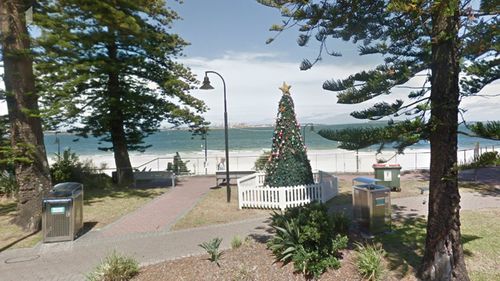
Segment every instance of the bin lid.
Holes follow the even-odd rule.
[[[390,164],[384,163],[386,164],[374,164],[371,166],[375,169],[400,169],[403,168],[399,165],[401,164]]]
[[[389,190],[386,186],[373,184],[363,184],[359,185],[355,185],[354,188],[361,188],[371,190]]]
[[[49,193],[49,197],[70,197],[82,191],[83,187],[84,186],[80,183],[74,182],[63,182],[65,183],[60,183],[55,185],[50,191]]]
[[[379,179],[372,178],[366,177],[357,177],[353,179],[353,183],[355,181],[367,184],[374,184],[379,181],[382,181]]]

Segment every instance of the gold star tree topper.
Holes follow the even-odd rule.
[[[282,86],[278,88],[282,91],[282,92],[283,95],[288,94],[286,95],[290,95],[290,90],[291,86],[287,84],[285,83],[287,82],[283,82]]]

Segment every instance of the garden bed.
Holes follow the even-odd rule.
[[[208,255],[202,255],[189,257],[149,266],[141,268],[140,274],[131,280],[137,281],[176,280],[239,280],[243,281],[258,280],[266,281],[271,280],[306,280],[302,274],[293,273],[293,264],[284,265],[281,263],[274,263],[274,257],[271,251],[267,250],[266,245],[258,242],[252,241],[245,244],[239,248],[225,251],[220,262],[220,268],[214,263],[207,260]],[[351,251],[343,251],[344,256],[343,265],[339,270],[330,270],[323,274],[321,280],[332,280],[359,281],[361,278],[357,273],[352,261],[352,256]]]
[[[220,267],[208,260],[208,254],[183,258],[148,266],[141,268],[139,275],[132,280],[140,281],[156,280],[267,280],[307,280],[300,274],[294,273],[292,264],[284,265],[280,262],[276,263],[271,251],[267,249],[265,244],[251,240],[239,248],[225,251],[220,262]],[[462,212],[462,232],[465,257],[471,281],[494,280],[500,280],[500,254],[497,248],[491,246],[500,244],[500,237],[495,234],[500,232],[500,225],[495,223],[497,218],[500,214],[500,208]],[[425,233],[425,220],[420,218],[396,222],[394,226],[394,230],[390,235],[382,236],[376,240],[382,244],[384,249],[387,253],[385,260],[387,271],[385,280],[391,281],[400,280],[409,281],[417,280],[414,275],[421,258]],[[337,270],[329,270],[323,274],[319,280],[362,280],[358,273],[354,264],[354,249],[342,250],[341,268]]]

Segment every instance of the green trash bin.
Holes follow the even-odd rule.
[[[375,178],[381,180],[376,183],[385,186],[389,188],[393,191],[401,191],[400,180],[400,174],[401,166],[398,164],[373,164]]]

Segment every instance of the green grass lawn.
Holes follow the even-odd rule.
[[[428,187],[428,181],[424,179],[411,179],[405,180],[401,179],[401,192],[391,192],[391,198],[398,198],[418,196],[421,195],[419,187]],[[352,204],[352,181],[348,179],[339,178],[339,194],[327,202],[327,206],[330,207],[337,205],[343,205]]]
[[[500,208],[496,209],[487,209],[461,212],[462,234],[462,240],[467,267],[472,281],[489,281],[500,280],[500,242],[500,224],[497,223],[500,215]],[[382,243],[384,249],[387,253],[387,258],[389,265],[389,270],[401,279],[409,274],[413,275],[418,267],[422,257],[424,248],[426,228],[426,222],[424,218],[412,218],[403,221],[397,222],[393,225],[393,232],[376,238],[377,242]]]
[[[238,199],[237,188],[233,186],[231,194],[231,202],[227,203],[226,191],[225,187],[210,190],[195,206],[195,207],[175,223],[172,227],[173,230],[177,230],[203,226],[208,225],[226,223],[252,218],[261,217],[269,215],[272,211],[268,210],[250,209],[238,209]]]
[[[100,228],[116,220],[122,216],[138,208],[155,197],[164,193],[167,189],[163,188],[141,189],[112,188],[109,187],[101,189],[95,188],[84,190],[84,205],[83,209],[84,221],[84,228],[86,231]],[[4,199],[0,201],[0,249],[9,248],[31,247],[38,243],[41,239],[41,232],[33,233],[24,232],[20,227],[11,223],[16,214],[16,202],[12,199]]]
[[[428,180],[421,178],[412,178],[410,179],[401,179],[401,191],[397,192],[391,192],[391,198],[399,198],[421,196],[421,191],[419,188],[430,186]],[[352,204],[352,181],[349,179],[339,178],[339,194],[334,198],[333,198],[326,203],[329,208],[337,205],[343,205]],[[497,194],[498,190],[494,186],[480,183],[470,182],[459,182],[459,186],[460,192],[478,192],[487,195]],[[424,195],[428,195],[427,191]]]

